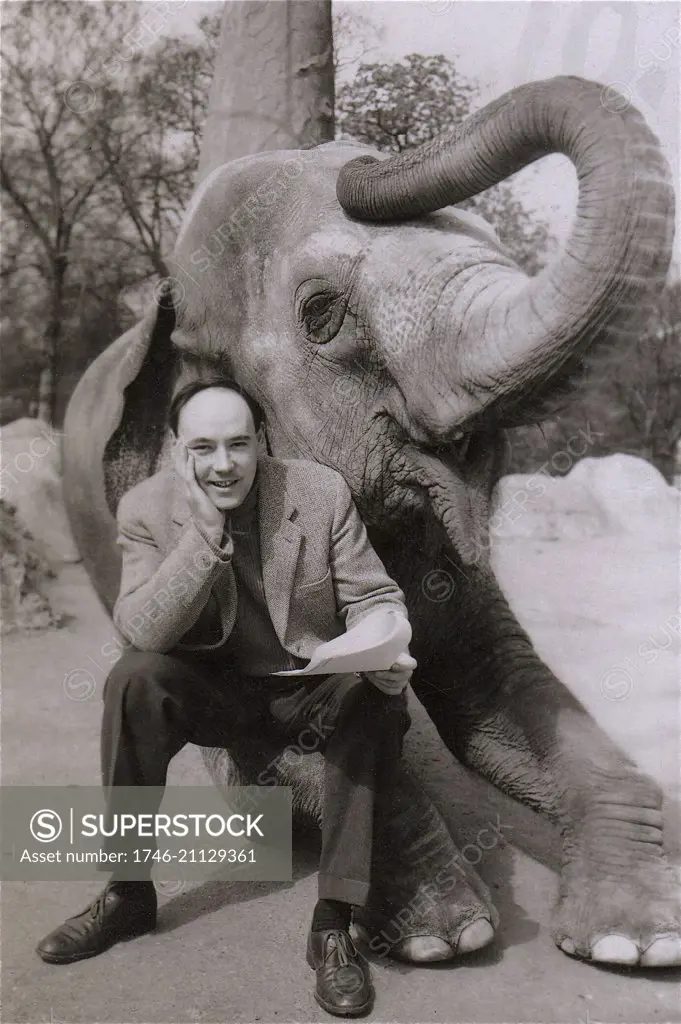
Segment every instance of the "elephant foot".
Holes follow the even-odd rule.
[[[416,780],[402,768],[391,798],[390,813],[381,817],[377,833],[377,847],[372,870],[372,886],[368,905],[355,911],[355,922],[370,950],[378,957],[386,956],[411,963],[429,963],[448,960],[481,948],[491,942],[498,923],[498,915],[486,885],[463,858],[438,812]]]
[[[602,808],[600,812],[601,829],[589,828],[590,837],[573,846],[568,844],[559,900],[555,913],[553,935],[558,946],[565,953],[594,963],[646,968],[681,966],[681,890],[677,879],[663,852],[661,812],[655,807],[636,809],[620,806],[604,820]]]
[[[409,901],[385,895],[379,906],[376,902],[355,911],[355,926],[363,942],[379,957],[388,956],[399,961],[413,963],[428,963],[452,960],[456,957],[485,947],[493,940],[499,917],[484,883],[468,872],[467,876],[454,878],[452,874],[423,882]]]
[[[463,927],[456,942],[448,941],[436,935],[421,935],[409,937],[395,943],[389,950],[390,957],[402,962],[421,964],[448,961],[460,955],[478,950],[490,944],[494,937],[495,932],[490,920],[481,918]],[[371,948],[371,941],[381,943],[382,937],[360,925],[355,925],[357,933],[363,943]]]

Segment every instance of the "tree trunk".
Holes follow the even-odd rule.
[[[57,399],[57,383],[59,379],[59,353],[62,331],[64,308],[64,292],[66,268],[65,258],[60,257],[52,269],[52,276],[49,318],[44,335],[44,355],[45,361],[39,377],[38,418],[50,424],[55,425]]]
[[[43,421],[51,424],[53,419],[53,412],[55,401],[56,388],[52,362],[48,353],[46,365],[42,368],[39,378],[39,390],[37,414],[37,418]]]
[[[307,148],[333,139],[334,83],[331,0],[241,0],[225,3],[219,47],[211,90],[198,177],[200,182],[217,165],[240,157],[272,149]]]

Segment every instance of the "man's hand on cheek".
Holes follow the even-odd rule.
[[[186,496],[192,516],[197,523],[215,543],[219,544],[223,533],[225,521],[225,514],[222,510],[218,509],[202,488],[197,478],[194,457],[181,440],[177,440],[175,450],[175,465],[179,476],[184,482]]]
[[[398,695],[405,689],[417,664],[416,660],[408,653],[404,652],[400,655],[389,669],[367,672],[363,673],[377,688],[387,695]]]

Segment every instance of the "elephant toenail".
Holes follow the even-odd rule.
[[[491,923],[488,920],[480,919],[470,924],[464,928],[457,944],[456,950],[457,954],[461,954],[473,951],[482,948],[490,943],[494,937],[494,930]]]
[[[598,962],[627,965],[634,965],[638,963],[639,953],[636,944],[629,938],[619,935],[608,935],[596,941],[591,947],[591,959]]]
[[[574,942],[570,939],[565,939],[560,943],[560,947],[562,951],[569,955],[575,955],[576,951],[576,947]]]
[[[417,936],[403,940],[394,947],[390,955],[397,959],[417,963],[437,962],[452,959],[454,955],[454,951],[448,942],[435,936]]]
[[[670,935],[656,937],[642,954],[640,962],[641,966],[652,967],[664,967],[681,965],[681,937]]]

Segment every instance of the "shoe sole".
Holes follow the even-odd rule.
[[[314,996],[319,1006],[332,1015],[346,1017],[355,1017],[360,1016],[366,1013],[372,1008],[374,1000],[372,999],[361,1007],[343,1009],[341,1008],[333,1008],[318,996],[315,991]]]
[[[97,956],[107,951],[119,942],[126,942],[150,933],[155,930],[155,926],[116,937],[110,942],[96,949],[75,954],[68,954],[64,955],[44,953],[36,948],[37,955],[46,963],[60,965],[66,965]]]

